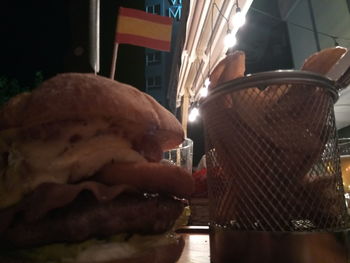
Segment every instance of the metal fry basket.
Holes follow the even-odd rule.
[[[332,81],[316,74],[299,71],[276,71],[259,73],[225,83],[215,88],[201,105],[205,134],[208,174],[210,223],[237,230],[252,231],[314,231],[332,229],[341,229],[348,226],[348,221],[341,175],[334,113],[333,106],[338,97],[338,93]]]

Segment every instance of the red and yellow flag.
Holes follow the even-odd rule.
[[[171,38],[172,28],[172,18],[148,13],[140,10],[120,7],[118,16],[117,21],[116,36],[115,43],[123,43],[135,45],[165,51],[170,51]]]

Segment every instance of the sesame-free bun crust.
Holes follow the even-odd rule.
[[[68,73],[64,74],[60,74],[44,82],[30,94],[20,94],[13,98],[5,105],[0,114],[0,124],[1,130],[12,128],[25,127],[31,127],[60,121],[91,120],[103,120],[113,125],[118,127],[132,139],[141,137],[146,134],[153,134],[163,150],[169,149],[178,145],[183,141],[184,133],[181,125],[174,115],[164,108],[150,96],[129,85],[125,84],[103,77],[92,74]]]

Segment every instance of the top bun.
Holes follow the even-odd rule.
[[[184,133],[181,125],[174,115],[164,108],[150,96],[131,86],[103,77],[92,74],[68,73],[60,74],[46,81],[30,93],[26,93],[20,94],[10,100],[3,108],[0,113],[0,130],[23,127],[31,127],[60,121],[93,120],[101,120],[108,121],[111,125],[115,125],[128,134],[129,138],[134,139],[149,134],[153,135],[160,146],[164,150],[172,148],[180,144],[184,138]]]

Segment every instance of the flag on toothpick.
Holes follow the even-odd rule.
[[[172,24],[172,18],[148,13],[140,10],[120,7],[118,16],[115,42],[121,44],[123,43],[135,45],[163,51],[170,51],[171,42]]]
[[[172,18],[148,13],[140,10],[120,7],[118,14],[114,48],[111,69],[111,79],[115,79],[116,63],[119,44],[130,44],[149,48],[164,51],[170,51],[171,44],[172,24]]]

